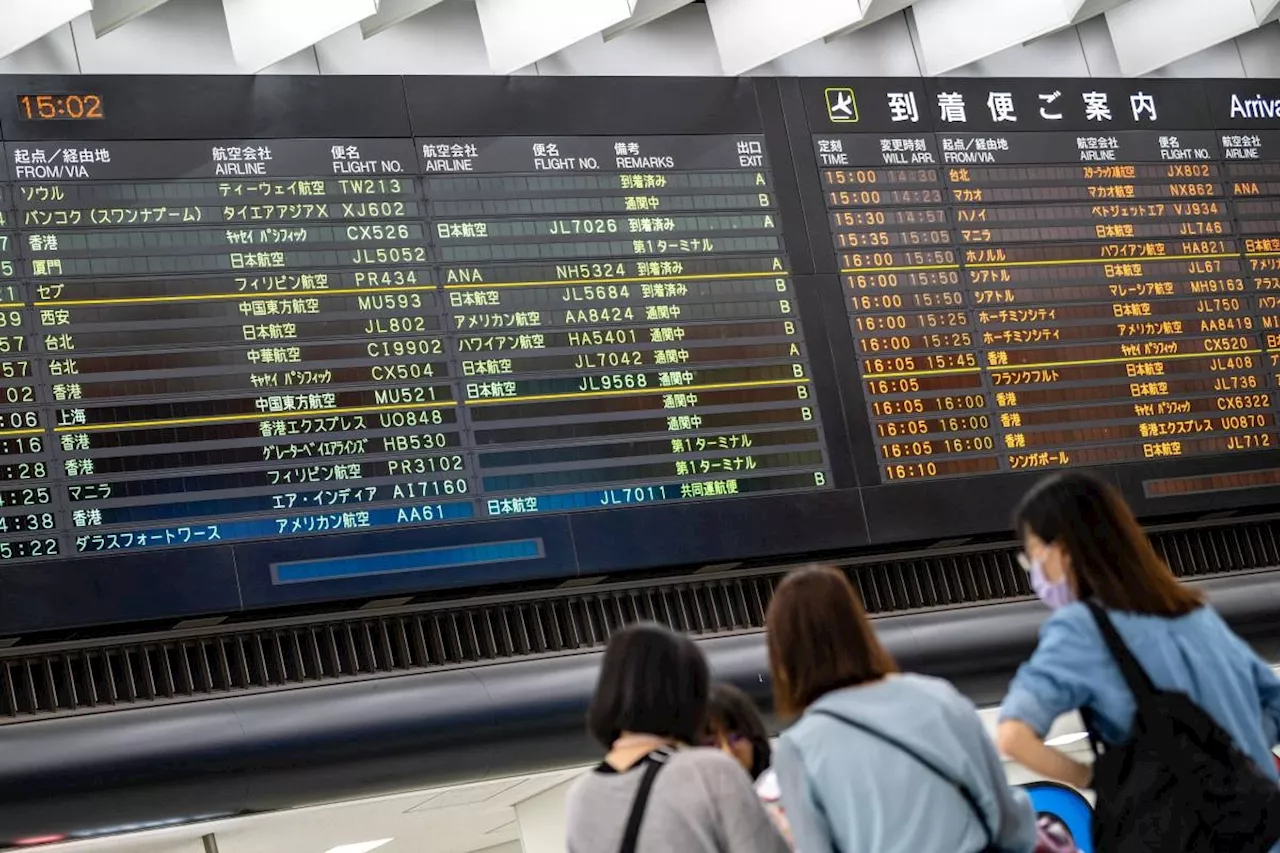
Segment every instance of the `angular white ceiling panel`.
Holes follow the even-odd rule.
[[[163,4],[167,0],[96,0],[90,15],[96,37],[100,37]]]
[[[350,27],[314,45],[322,74],[466,74],[483,75],[489,73],[489,62],[475,4],[469,0],[446,0],[439,5],[412,17],[372,38],[363,38],[361,27]]]
[[[1073,28],[1079,38],[1090,72],[1091,77],[1122,77],[1119,64],[1106,22],[1105,17],[1099,16],[1080,23]]]
[[[147,14],[97,39],[89,16],[79,17],[71,23],[81,74],[234,74],[242,72],[234,57],[222,6],[215,0],[169,0]],[[311,51],[295,55],[266,70],[271,73],[316,74],[318,69]]]
[[[909,8],[914,0],[861,0],[862,18],[854,24],[839,31],[829,34],[825,37],[825,41],[832,41],[852,32],[870,25]]]
[[[1280,14],[1280,0],[1253,0],[1256,16],[1259,22],[1263,22],[1271,20],[1278,14]]]
[[[970,64],[953,70],[948,73],[960,76],[991,77],[1090,77],[1090,69],[1081,40],[1074,27],[1068,27],[1024,44],[1014,45]]]
[[[493,74],[508,74],[548,56],[580,40],[596,34],[629,18],[634,10],[636,0],[475,0]]]
[[[861,5],[863,12],[863,20],[856,26],[864,26],[896,13],[902,11],[912,4],[913,0],[861,0]]]
[[[1242,57],[1235,42],[1230,40],[1215,45],[1171,63],[1144,76],[1158,78],[1238,78],[1246,75]]]
[[[741,74],[834,33],[848,30],[863,19],[862,7],[854,0],[706,0],[707,9],[715,33],[724,72],[730,75]]]
[[[253,0],[222,0],[233,53],[241,70],[250,73],[256,73],[341,30],[377,13],[378,0]]]
[[[15,0],[11,2],[0,3],[0,57],[4,57],[38,40],[79,16],[91,10],[93,0]]]
[[[1073,15],[1073,22],[1079,23],[1107,12],[1123,4],[1126,0],[1086,0]]]
[[[631,16],[626,20],[603,30],[602,35],[605,42],[634,29],[643,26],[690,4],[694,0],[634,0],[634,10]]]
[[[1280,78],[1280,22],[1265,25],[1254,31],[1239,37],[1236,42],[1244,67],[1246,75],[1250,77],[1263,78],[1269,77]]]
[[[607,40],[599,35],[582,40],[538,62],[536,71],[543,75],[648,76],[721,76],[722,72],[714,36],[704,6],[689,5],[639,28],[628,31]]]
[[[80,73],[71,27],[64,26],[55,30],[44,37],[0,59],[0,74],[75,74]]]
[[[868,76],[917,77],[921,74],[905,15],[901,13],[842,34],[813,42],[749,71],[748,75],[850,77]]]
[[[443,2],[443,0],[379,0],[377,13],[361,22],[360,27],[364,38],[369,38]]]
[[[925,75],[943,74],[1003,50],[1069,26],[1083,5],[1083,0],[919,0],[912,7]]]
[[[1259,24],[1253,0],[1131,0],[1106,14],[1107,23],[1117,54],[1121,70],[1127,76],[1139,76],[1255,29]]]

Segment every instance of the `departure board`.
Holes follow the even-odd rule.
[[[5,362],[11,465],[6,471],[4,559],[22,560],[676,501],[701,500],[831,487],[767,149],[761,134],[272,139],[11,142],[6,145],[14,235],[2,237],[11,281],[3,317],[14,360]]]
[[[1186,84],[1106,81],[973,81],[862,84],[811,90],[808,107],[834,128],[860,110],[845,132],[818,132],[813,139],[833,247],[837,253],[862,391],[872,428],[880,479],[887,482],[1239,453],[1277,447],[1275,395],[1266,332],[1274,323],[1258,272],[1266,270],[1277,231],[1275,211],[1263,197],[1267,165],[1242,161],[1247,141],[1260,159],[1260,138],[1214,133],[1208,100],[1187,96]]]
[[[1143,518],[1252,509],[1280,502],[1280,91],[1275,81],[412,77],[0,77],[0,634],[606,576],[929,545],[1005,531],[1013,504],[1044,473],[1075,466],[1114,482]]]

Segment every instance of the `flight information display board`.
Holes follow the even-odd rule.
[[[1189,96],[1187,84],[1165,82],[936,80],[811,87],[806,94],[816,129],[812,142],[850,321],[861,392],[871,426],[879,478],[887,482],[1240,453],[1277,447],[1276,406],[1268,330],[1275,327],[1264,273],[1272,268],[1280,220],[1269,201],[1260,135],[1215,132],[1208,98]]]
[[[831,486],[765,140],[760,133],[679,135],[172,140],[6,143],[15,234],[3,237],[13,275],[4,318],[14,359],[6,362],[6,436],[13,444],[0,517],[5,560],[55,559],[61,556],[822,488]]]
[[[1280,86],[1259,81],[385,78],[61,78],[0,76],[0,632],[143,619],[941,540],[1004,530],[1012,504],[1037,477],[1065,467],[1088,467],[1114,482],[1146,517],[1259,506],[1280,495]]]

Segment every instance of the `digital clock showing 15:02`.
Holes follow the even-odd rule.
[[[69,94],[23,94],[18,96],[19,119],[30,121],[73,120],[97,120],[105,118],[102,95],[89,93]]]

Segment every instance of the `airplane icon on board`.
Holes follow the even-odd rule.
[[[826,88],[825,95],[828,116],[830,121],[840,123],[855,123],[859,121],[859,114],[855,95],[853,89],[848,87]]]

